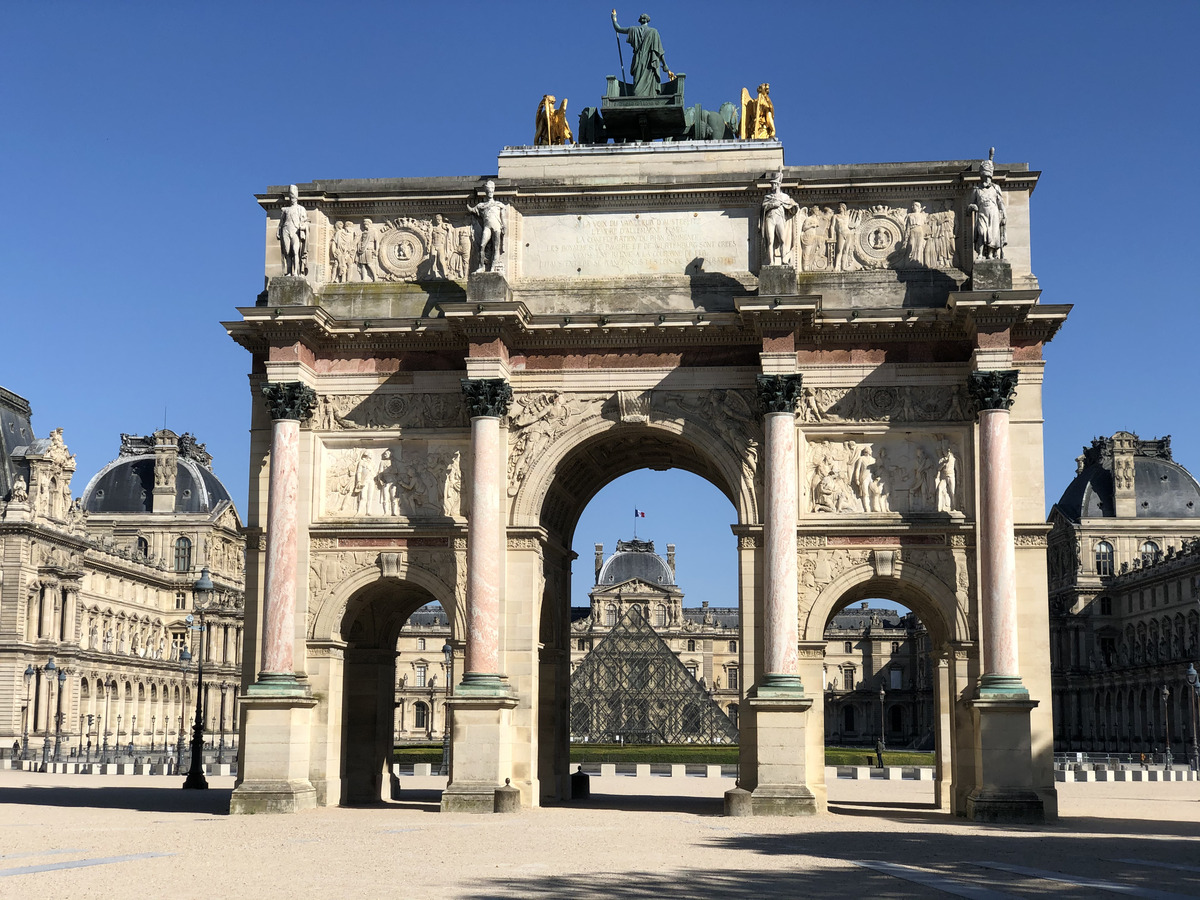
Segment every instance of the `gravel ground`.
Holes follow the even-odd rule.
[[[731,779],[593,777],[591,802],[503,816],[446,815],[436,811],[442,778],[406,778],[403,801],[374,807],[321,809],[293,816],[225,816],[232,778],[212,778],[209,792],[183,792],[176,777],[58,776],[0,770],[0,897],[113,898],[127,896],[238,898],[251,889],[268,898],[342,897],[483,898],[865,897],[1095,897],[1108,891],[1144,897],[1200,896],[1200,783],[1060,784],[1060,822],[1046,827],[978,827],[931,809],[931,783],[838,781],[830,787],[831,812],[821,817],[728,819],[721,816],[721,796]]]

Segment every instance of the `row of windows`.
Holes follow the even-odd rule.
[[[176,541],[174,547],[175,554],[174,559],[174,572],[179,573],[188,573],[192,567],[192,544],[189,538],[179,537]],[[137,553],[143,557],[148,557],[150,552],[149,541],[144,537],[138,537],[136,543]]]
[[[1095,570],[1097,575],[1103,577],[1111,577],[1114,573],[1114,547],[1107,541],[1099,541],[1095,549]],[[1142,543],[1140,551],[1143,557],[1155,558],[1160,554],[1161,550],[1158,544],[1150,539]]]
[[[890,643],[890,653],[894,655],[900,653],[900,642],[894,641]],[[843,652],[847,654],[853,653],[853,641],[845,641],[843,645]]]

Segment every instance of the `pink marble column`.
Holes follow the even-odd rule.
[[[795,406],[801,387],[801,375],[759,375],[757,381],[760,404],[764,410],[764,541],[765,563],[764,628],[764,676],[758,692],[761,697],[766,692],[803,693],[798,668],[797,487],[795,432]]]
[[[472,445],[472,494],[468,534],[467,563],[467,640],[465,650],[465,670],[468,675],[497,674],[499,669],[500,489],[499,455],[500,451],[500,418],[481,416],[471,419]]]
[[[1015,370],[972,372],[970,386],[979,407],[980,463],[980,500],[978,545],[980,554],[983,674],[980,693],[1025,693],[1019,675],[1015,547],[1011,457],[1009,439],[1010,408],[1014,398],[1017,375]]]
[[[298,541],[297,535],[299,475],[299,436],[301,420],[308,418],[315,403],[315,393],[302,383],[266,384],[263,389],[273,421],[270,461],[266,535],[267,542],[264,592],[260,680],[294,680],[294,659]]]
[[[502,479],[500,420],[507,412],[512,396],[511,386],[502,379],[463,379],[462,386],[471,417],[472,441],[472,491],[468,530],[466,601],[466,637],[464,673],[457,695],[494,695],[508,693],[501,674],[499,622],[500,617],[499,600],[504,531],[501,519],[501,499],[505,489]]]
[[[765,622],[766,630],[765,669],[768,674],[798,676],[798,584],[796,538],[797,506],[797,476],[795,456],[795,422],[793,413],[769,413],[765,417],[765,497],[764,538],[766,561],[765,584]]]

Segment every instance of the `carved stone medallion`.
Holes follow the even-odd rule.
[[[379,243],[379,262],[382,268],[392,276],[405,281],[415,280],[418,276],[418,268],[428,254],[425,237],[415,229],[406,225],[401,225],[381,236]]]

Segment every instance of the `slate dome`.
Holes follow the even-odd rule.
[[[1168,447],[1156,455],[1138,455],[1133,458],[1137,518],[1200,518],[1200,485],[1185,468],[1171,459]],[[1084,518],[1115,518],[1115,494],[1110,456],[1103,453],[1089,453],[1085,451],[1082,468],[1061,496],[1056,506],[1074,522]]]
[[[597,580],[597,585],[611,585],[623,583],[633,579],[638,579],[651,584],[664,585],[674,585],[674,578],[666,561],[654,552],[653,541],[617,541],[617,550],[604,564]]]
[[[82,498],[83,508],[89,513],[149,513],[153,511],[155,456],[152,439],[122,436],[121,455],[96,474],[87,485]],[[176,463],[176,489],[174,513],[208,513],[222,501],[233,502],[229,492],[205,463],[212,459],[203,449],[203,445],[190,445],[183,439]]]

